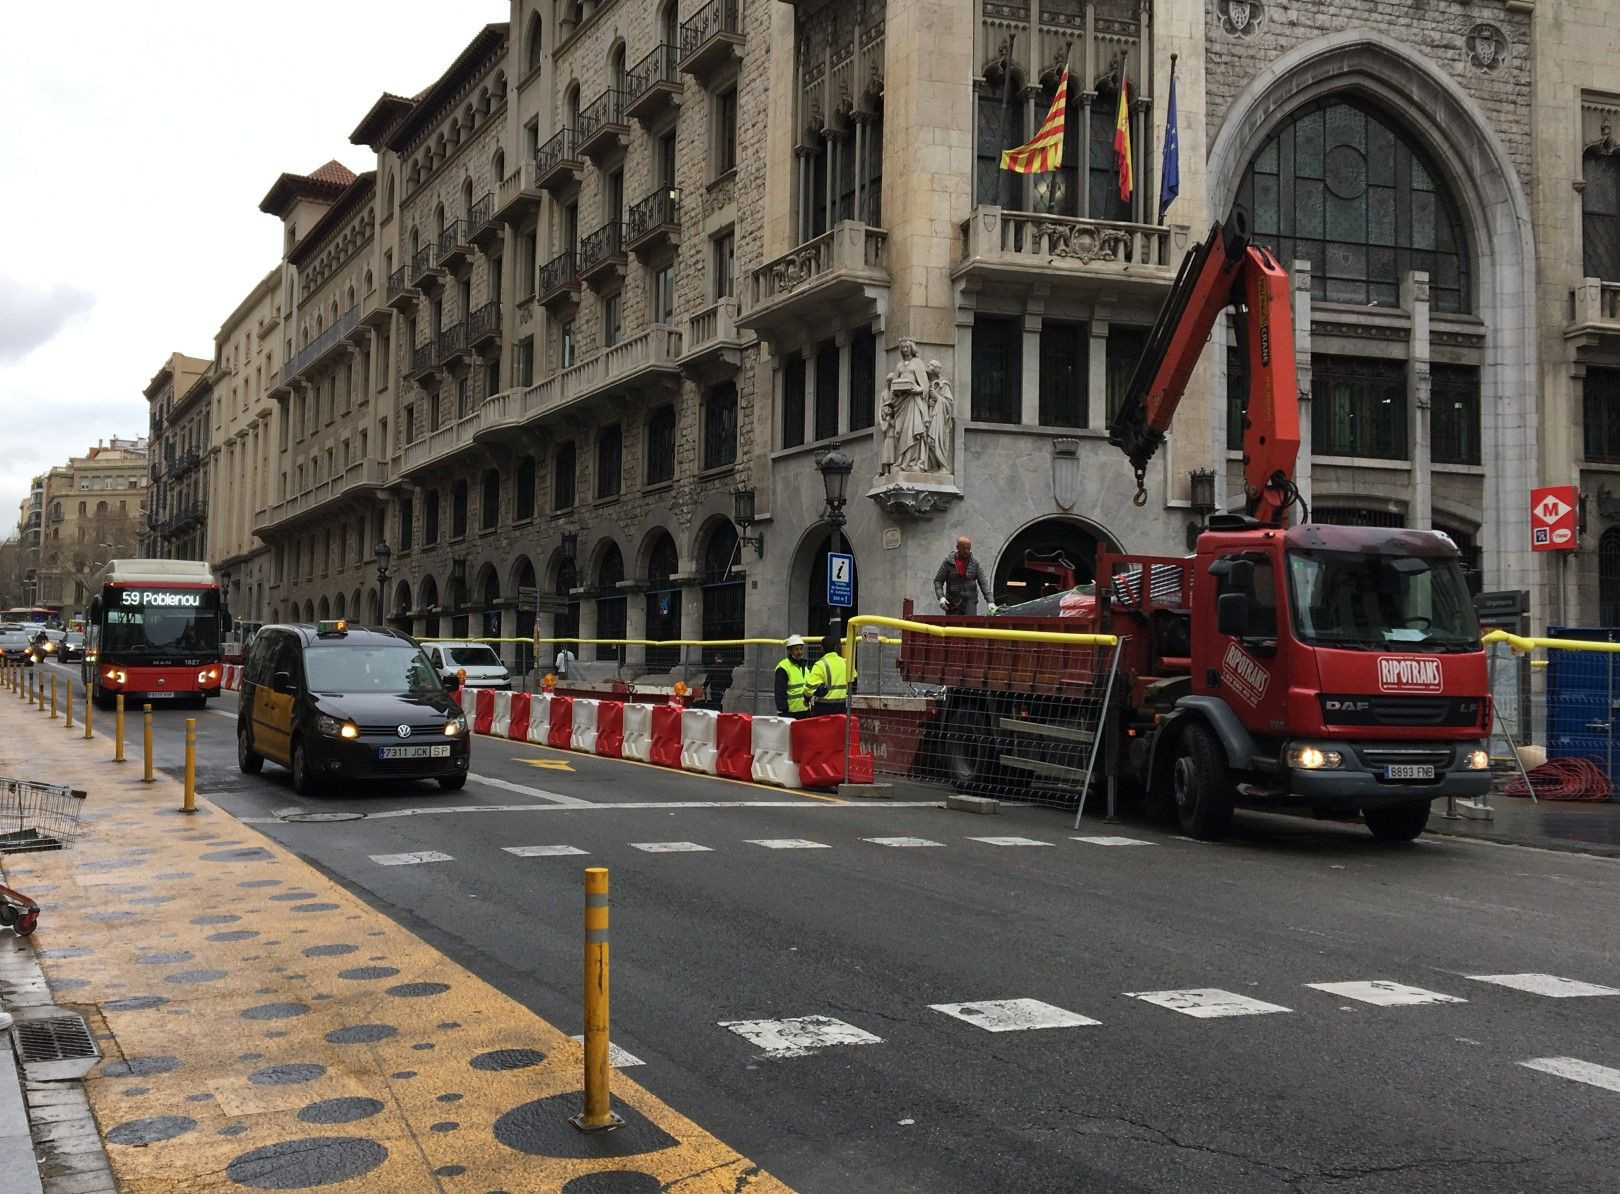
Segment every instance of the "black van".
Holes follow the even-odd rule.
[[[316,792],[324,779],[436,779],[443,790],[460,789],[466,782],[470,753],[469,722],[414,639],[388,629],[365,629],[334,621],[308,625],[266,625],[255,635],[242,671],[237,730],[239,766],[244,773],[258,774],[266,757],[289,767],[299,794]]]

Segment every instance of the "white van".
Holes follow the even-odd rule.
[[[465,671],[465,685],[470,688],[482,688],[510,690],[512,686],[510,673],[494,650],[488,645],[468,642],[437,641],[424,643],[423,647],[435,669],[448,685],[456,686],[458,672]]]

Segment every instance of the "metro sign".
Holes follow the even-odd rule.
[[[1578,546],[1578,514],[1579,492],[1576,486],[1555,486],[1532,489],[1530,504],[1532,549],[1536,551],[1574,551]]]

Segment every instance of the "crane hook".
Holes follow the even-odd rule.
[[[1132,500],[1134,505],[1139,508],[1144,507],[1147,503],[1148,497],[1145,486],[1145,468],[1134,468],[1137,490]]]

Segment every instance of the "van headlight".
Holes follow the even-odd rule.
[[[1343,763],[1343,756],[1339,751],[1326,750],[1313,746],[1301,746],[1288,749],[1286,758],[1287,764],[1292,768],[1304,770],[1319,770],[1340,768]]]
[[[467,733],[467,722],[464,715],[458,715],[445,723],[443,732],[446,737],[454,737]]]
[[[352,722],[325,715],[321,715],[317,720],[317,728],[320,733],[327,736],[351,739],[358,737],[359,731],[358,726]]]
[[[1463,760],[1464,770],[1477,771],[1489,770],[1490,760],[1488,752],[1482,749],[1476,749],[1465,754]]]

